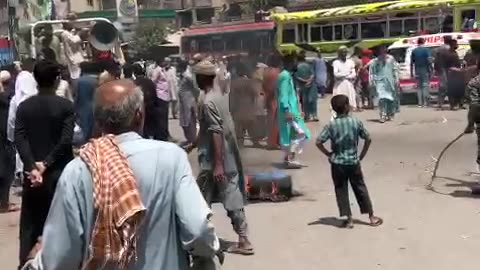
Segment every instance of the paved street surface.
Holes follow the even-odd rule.
[[[476,180],[468,173],[473,170],[476,152],[476,137],[472,135],[463,138],[447,153],[438,174],[449,179],[438,179],[435,185],[440,194],[424,189],[431,177],[426,170],[432,163],[432,155],[436,156],[446,144],[462,131],[466,123],[466,111],[444,112],[413,107],[402,107],[402,111],[392,123],[380,124],[374,121],[378,116],[377,111],[367,111],[356,115],[363,120],[371,134],[373,141],[371,151],[363,163],[364,174],[373,200],[376,213],[386,221],[379,229],[357,224],[353,230],[340,229],[334,217],[338,215],[328,161],[314,147],[314,140],[309,143],[302,158],[306,166],[303,170],[289,171],[293,178],[295,190],[303,194],[286,203],[262,203],[250,205],[246,209],[252,240],[256,248],[256,255],[249,257],[227,255],[224,270],[261,270],[265,269],[286,270],[298,269],[307,270],[329,269],[336,270],[412,269],[459,270],[470,269],[478,264],[478,252],[480,248],[480,223],[479,200],[471,196],[468,187]],[[0,215],[0,255],[1,269],[15,269],[17,261],[18,214]],[[249,170],[261,170],[281,162],[281,152],[246,148],[243,152],[244,162]],[[225,213],[219,204],[214,207],[216,225],[220,236],[229,240],[236,239]],[[308,124],[315,137],[329,116],[327,100],[321,100],[321,122]],[[177,121],[171,121],[173,135],[182,138]],[[195,171],[197,166],[195,153],[191,156]],[[358,207],[353,199],[353,212],[358,214]],[[367,217],[356,216],[366,221]]]

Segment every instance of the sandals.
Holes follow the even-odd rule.
[[[237,245],[233,245],[229,247],[228,247],[226,251],[228,253],[241,255],[248,256],[254,255],[254,251],[253,248],[242,248]]]
[[[15,204],[9,204],[9,206],[5,208],[0,208],[0,214],[10,213],[19,211],[21,210],[20,207]]]
[[[370,226],[375,227],[377,227],[383,224],[383,219],[382,219],[378,217],[376,217],[376,221],[372,223],[371,221]]]

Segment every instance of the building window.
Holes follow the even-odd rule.
[[[116,1],[114,0],[102,0],[102,9],[105,10],[111,10],[116,9]],[[90,0],[88,1],[92,1],[92,7],[93,5],[93,1],[95,0]]]
[[[93,8],[94,5],[93,0],[87,0],[87,4],[88,6],[92,6]]]

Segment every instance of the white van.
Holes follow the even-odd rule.
[[[416,80],[411,77],[410,65],[412,52],[417,46],[418,38],[423,37],[425,40],[425,47],[432,49],[432,51],[440,47],[444,44],[443,39],[444,36],[451,36],[452,38],[457,40],[459,46],[457,51],[461,60],[463,59],[466,53],[470,49],[469,42],[472,39],[480,39],[480,33],[440,33],[442,34],[425,35],[406,38],[401,39],[389,46],[388,51],[396,60],[399,64],[400,72],[400,86],[402,94],[416,93],[418,88]],[[437,76],[433,76],[430,83],[431,88],[431,92],[437,92],[439,87],[439,79]]]

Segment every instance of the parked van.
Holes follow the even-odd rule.
[[[388,51],[396,60],[399,64],[400,74],[400,86],[402,94],[407,94],[416,93],[418,89],[416,79],[411,77],[411,73],[410,68],[412,51],[417,47],[417,42],[420,37],[422,37],[426,40],[424,46],[432,50],[432,56],[435,57],[436,49],[440,48],[444,43],[444,36],[450,36],[458,41],[458,47],[457,51],[461,60],[463,59],[470,47],[469,43],[471,39],[480,39],[480,33],[440,33],[442,34],[425,35],[406,38],[401,39],[389,46]],[[431,92],[434,93],[438,91],[439,87],[439,78],[435,73],[430,82]]]

